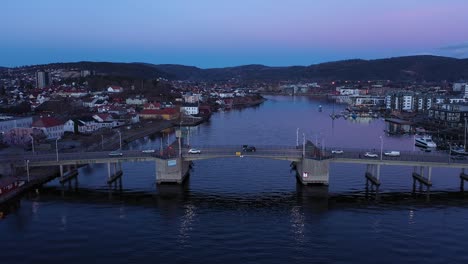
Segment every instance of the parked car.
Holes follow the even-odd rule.
[[[153,153],[156,151],[153,149],[145,149],[147,150],[142,150],[142,153]]]
[[[451,159],[454,160],[466,160],[466,157],[462,155],[454,155],[456,156],[451,156]]]
[[[400,151],[387,151],[389,152],[384,152],[384,155],[387,156],[396,157],[400,156]]]
[[[379,156],[378,154],[370,152],[366,152],[364,155],[364,157],[374,158],[378,158]]]
[[[331,153],[334,154],[342,154],[345,152],[342,150],[332,150]]]
[[[191,154],[201,154],[201,150],[193,148],[192,148],[188,150],[188,153]]]
[[[254,146],[244,145],[243,146],[242,151],[245,152],[256,152],[256,148]]]
[[[113,151],[108,154],[110,156],[123,156],[123,153],[119,151]]]

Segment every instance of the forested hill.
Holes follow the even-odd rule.
[[[234,78],[244,80],[344,80],[383,80],[406,81],[455,81],[461,79],[468,79],[468,59],[458,59],[446,57],[423,55],[425,56],[411,56],[372,60],[348,60],[316,64],[307,66],[273,67],[261,65],[247,65],[234,67],[202,69],[197,67],[171,64],[127,63],[91,62],[60,63],[30,66],[36,68],[73,68],[93,70],[100,74],[126,76],[138,78],[153,78],[160,77],[181,80],[203,80],[207,81],[226,80]]]

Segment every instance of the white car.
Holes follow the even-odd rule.
[[[385,152],[384,155],[387,156],[396,157],[400,156],[400,152],[398,151],[388,151],[390,152]]]
[[[366,152],[364,155],[365,157],[374,158],[378,158],[378,154],[370,152]]]
[[[145,150],[142,150],[142,153],[153,153],[156,151],[153,149],[149,149]]]
[[[110,156],[123,156],[123,153],[118,151],[113,151],[108,154]]]
[[[191,154],[200,154],[201,152],[201,150],[193,148],[192,148],[188,150],[188,153]]]
[[[332,150],[331,153],[334,154],[342,154],[345,152],[342,150]]]

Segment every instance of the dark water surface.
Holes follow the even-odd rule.
[[[465,240],[468,234],[465,227],[468,222],[468,197],[457,192],[459,184],[458,170],[433,168],[433,188],[429,198],[424,194],[411,194],[411,167],[386,166],[381,169],[381,194],[377,202],[374,195],[365,191],[364,165],[332,164],[330,170],[330,185],[326,187],[301,186],[296,181],[288,162],[258,159],[234,158],[196,161],[190,176],[184,185],[169,185],[155,186],[155,169],[153,163],[124,163],[123,192],[109,192],[106,184],[107,168],[103,164],[80,168],[78,190],[63,190],[57,182],[48,183],[38,194],[25,195],[17,208],[0,221],[1,263],[352,263],[468,263]],[[190,129],[190,144],[203,149],[203,145],[249,144],[256,145],[296,145],[296,129],[300,127],[300,143],[304,132],[307,139],[327,146],[372,148],[380,149],[380,135],[384,136],[384,147],[400,150],[413,150],[413,138],[409,136],[389,137],[383,134],[386,125],[380,119],[331,120],[329,115],[333,110],[340,111],[343,107],[300,97],[269,97],[268,101],[259,107],[214,114],[210,122]],[[158,148],[161,140],[155,137],[149,137],[132,143],[129,147],[135,149]],[[318,112],[318,105],[323,105],[323,112]]]

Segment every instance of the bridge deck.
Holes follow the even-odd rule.
[[[391,165],[414,166],[450,167],[457,168],[468,168],[468,161],[465,159],[454,159],[446,153],[435,152],[431,153],[406,151],[397,157],[384,156],[375,158],[370,158],[364,157],[365,149],[360,149],[346,150],[341,154],[331,154],[330,149],[323,151],[313,148],[306,148],[306,157],[316,159],[330,159],[331,162],[340,163],[371,164]],[[122,162],[154,161],[156,159],[170,159],[178,157],[179,153],[178,149],[166,150],[161,153],[158,150],[153,153],[144,153],[139,150],[129,150],[121,151],[122,156],[110,156],[108,151],[104,152],[91,152],[59,153],[58,160],[56,153],[34,155],[0,156],[0,161],[15,163],[19,166],[25,166],[25,160],[29,160],[29,166],[42,166],[97,163]],[[180,155],[186,160],[190,161],[219,158],[236,158],[243,157],[272,159],[294,161],[300,161],[302,158],[302,149],[289,146],[259,146],[255,152],[243,152],[239,146],[206,146],[198,148],[201,150],[201,154],[188,154],[188,148],[183,148]]]

